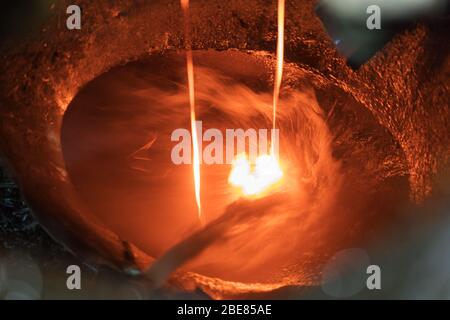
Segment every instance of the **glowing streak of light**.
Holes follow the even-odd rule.
[[[274,83],[273,100],[273,129],[275,132],[276,126],[276,117],[280,91],[281,84],[283,72],[284,54],[284,36],[285,4],[285,0],[278,0],[278,26],[277,49],[277,61],[275,79]],[[271,154],[274,155],[274,151],[275,147],[273,137],[272,139]]]
[[[184,33],[185,37],[186,59],[188,80],[189,94],[190,112],[191,132],[193,155],[193,168],[194,180],[195,194],[198,212],[198,219],[203,223],[201,207],[200,190],[200,171],[199,148],[196,123],[195,104],[194,72],[193,61],[191,43],[190,30],[189,0],[180,0],[180,1],[184,16]]]

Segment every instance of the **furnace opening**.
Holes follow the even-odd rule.
[[[186,72],[183,52],[164,52],[114,68],[93,80],[80,90],[67,109],[62,128],[62,145],[67,171],[80,197],[100,220],[123,239],[131,242],[153,257],[161,258],[174,246],[188,239],[187,248],[200,248],[176,260],[173,267],[228,281],[267,284],[316,284],[323,265],[335,252],[370,240],[397,216],[408,199],[409,189],[407,178],[399,169],[405,162],[403,152],[392,137],[354,97],[338,84],[314,72],[288,62],[285,66],[284,80],[278,105],[277,126],[280,131],[280,161],[283,165],[283,184],[260,201],[248,200],[242,205],[242,196],[229,182],[231,164],[201,164],[201,184],[202,214],[206,223],[203,235],[198,221],[191,166],[173,164],[171,151],[175,143],[170,139],[173,131],[179,128],[189,128],[189,99],[186,87]],[[193,56],[196,67],[196,119],[202,121],[203,129],[272,129],[272,102],[274,57],[264,52],[229,51],[195,51]],[[189,238],[196,232],[200,237]]]

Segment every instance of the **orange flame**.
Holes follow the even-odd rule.
[[[278,146],[276,144],[278,140],[275,139],[276,117],[283,72],[284,56],[284,30],[285,8],[285,0],[278,0],[278,27],[277,50],[277,60],[274,83],[273,100],[273,128],[271,140],[271,148],[270,155],[262,155],[257,158],[253,168],[244,153],[236,156],[233,162],[233,166],[228,180],[230,184],[241,189],[243,194],[250,197],[258,197],[263,195],[270,189],[277,185],[281,180],[283,173],[279,164],[276,151]]]
[[[198,217],[201,222],[203,222],[202,217],[200,193],[200,171],[199,148],[196,123],[195,104],[194,72],[192,52],[191,44],[190,31],[189,1],[189,0],[180,0],[184,15],[184,26],[185,42],[186,52],[187,70],[189,93],[190,112],[191,130],[193,153],[193,168],[194,180],[195,194],[198,211]]]
[[[233,162],[233,167],[228,179],[230,184],[241,189],[243,195],[250,197],[259,197],[265,194],[270,188],[275,186],[280,181],[283,176],[283,172],[279,166],[277,159],[268,155],[263,155],[258,157],[253,165],[249,162],[245,153],[243,153],[236,156]]]
[[[277,50],[277,59],[276,72],[274,84],[273,99],[273,129],[276,130],[276,117],[280,91],[281,84],[283,72],[284,54],[284,31],[285,9],[285,0],[278,0],[278,27]],[[272,140],[271,154],[274,155],[274,141]]]

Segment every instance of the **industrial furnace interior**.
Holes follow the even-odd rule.
[[[376,265],[387,272],[385,298],[434,297],[440,289],[405,286],[406,281],[433,264],[433,252],[441,248],[448,223],[450,138],[449,73],[448,14],[396,24],[373,43],[380,46],[374,53],[368,40],[361,45],[368,50],[359,51],[335,38],[340,25],[333,24],[338,15],[328,1],[180,1],[159,2],[129,1],[79,1],[82,8],[81,30],[66,29],[64,1],[51,1],[31,34],[7,35],[2,45],[0,104],[1,165],[9,182],[0,195],[4,200],[15,187],[39,229],[15,234],[16,226],[7,219],[15,209],[1,210],[5,217],[0,238],[5,244],[14,236],[15,246],[0,250],[0,267],[8,272],[16,250],[27,254],[35,260],[40,285],[20,293],[35,298],[118,298],[106,288],[128,288],[119,298],[170,298],[203,296],[214,299],[239,298],[289,299],[310,298],[371,298],[371,290],[366,289],[367,267]],[[91,293],[65,292],[52,272],[68,261],[89,266]],[[26,250],[26,243],[43,230],[52,238]],[[6,276],[0,297],[18,293]],[[51,258],[41,251],[57,247]],[[419,260],[415,255],[419,247],[424,253]]]

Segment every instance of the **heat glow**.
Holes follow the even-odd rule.
[[[283,72],[284,52],[284,30],[285,4],[285,0],[278,0],[278,27],[277,50],[277,63],[276,68],[274,88],[273,97],[273,129],[277,128],[276,127],[276,117],[278,104],[279,100],[279,96],[281,84]]]
[[[189,93],[190,113],[191,132],[193,153],[193,170],[195,194],[196,201],[199,220],[202,222],[201,200],[200,195],[201,190],[200,185],[200,166],[199,153],[200,153],[197,134],[195,106],[194,70],[191,44],[190,31],[189,6],[189,0],[182,0],[180,1],[184,16],[185,34],[186,60]]]
[[[271,187],[275,185],[282,178],[283,173],[275,157],[268,155],[263,155],[258,157],[253,165],[249,161],[245,153],[237,155],[233,162],[233,167],[228,180],[230,184],[241,189],[242,193],[246,196],[260,196]]]

